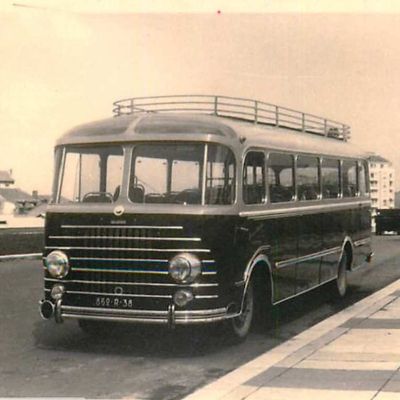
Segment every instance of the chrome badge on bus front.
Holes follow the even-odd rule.
[[[119,205],[114,208],[113,212],[115,216],[121,216],[123,215],[125,210],[123,206],[121,205]]]

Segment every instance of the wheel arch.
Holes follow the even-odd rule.
[[[241,304],[241,309],[242,311],[244,298],[251,280],[255,275],[260,273],[265,275],[266,282],[265,283],[269,284],[270,289],[271,303],[272,305],[274,298],[274,289],[272,273],[272,266],[270,261],[268,255],[261,251],[257,251],[257,253],[252,257],[247,265],[243,275],[244,287]]]

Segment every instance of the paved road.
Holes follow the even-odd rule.
[[[397,262],[400,256],[400,236],[374,237],[375,260],[372,266],[353,274],[350,279],[351,286],[347,299],[338,303],[331,302],[325,291],[318,291],[279,307],[275,327],[267,332],[252,333],[246,343],[233,346],[228,343],[218,328],[179,329],[172,332],[154,327],[132,327],[120,328],[105,336],[100,331],[98,337],[91,338],[82,333],[73,320],[60,325],[41,320],[37,311],[37,301],[41,297],[42,271],[39,261],[0,262],[0,397],[9,396],[71,396],[112,398],[130,396],[138,398],[157,400],[178,399],[282,342],[328,316],[400,278],[400,269]]]

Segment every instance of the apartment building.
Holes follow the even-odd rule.
[[[395,172],[391,162],[378,155],[371,155],[368,159],[369,165],[370,183],[372,206],[372,215],[374,218],[377,209],[386,209],[395,207],[395,199],[394,176]]]

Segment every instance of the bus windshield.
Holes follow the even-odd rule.
[[[229,149],[221,145],[214,144],[166,143],[134,144],[130,169],[127,173],[129,177],[128,197],[131,202],[136,203],[197,204],[214,205],[221,205],[232,204],[235,198],[235,162],[233,154]],[[124,163],[124,152],[122,146],[72,146],[66,147],[59,178],[59,203],[111,203],[116,201],[120,198]]]
[[[142,144],[135,146],[132,159],[129,197],[132,202],[139,203],[165,203],[188,204],[230,204],[234,201],[235,187],[235,164],[232,152],[224,146],[212,144],[163,144]]]
[[[117,200],[119,196],[122,181],[123,159],[123,149],[119,146],[112,147],[108,146],[98,146],[94,147],[81,147],[67,148],[65,153],[64,164],[61,173],[59,202],[64,203],[99,202],[113,202]]]

